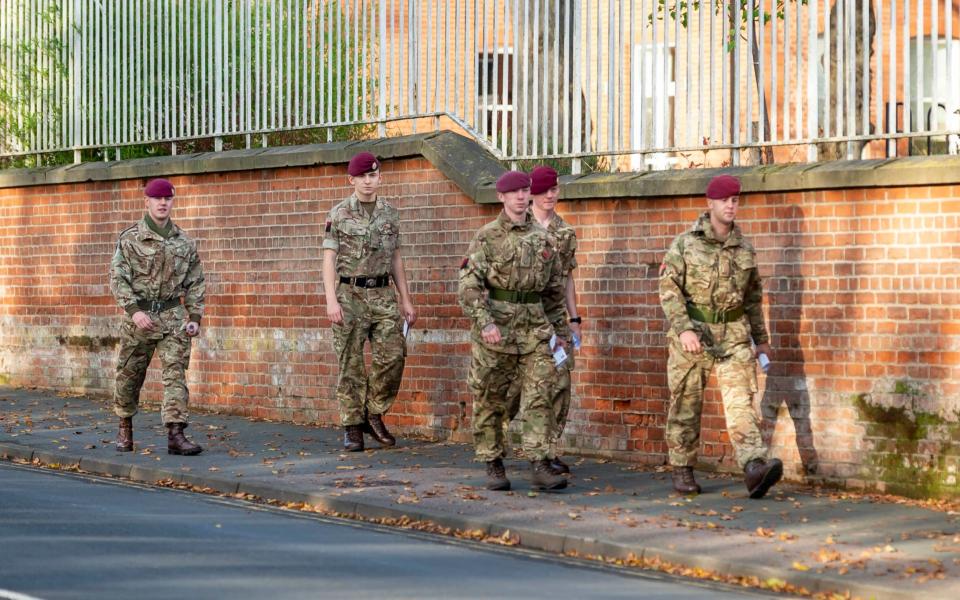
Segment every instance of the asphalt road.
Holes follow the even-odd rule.
[[[47,599],[87,598],[132,600],[195,598],[370,598],[387,599],[416,598],[658,598],[669,599],[767,597],[745,591],[704,586],[655,574],[645,575],[528,553],[517,549],[499,549],[424,535],[384,530],[376,526],[289,513],[230,500],[0,463],[0,599]]]

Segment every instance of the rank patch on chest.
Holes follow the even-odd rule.
[[[548,260],[552,257],[552,252],[548,249],[544,249],[542,252],[543,257]]]

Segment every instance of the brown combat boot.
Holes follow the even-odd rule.
[[[345,425],[344,441],[343,443],[345,451],[352,452],[363,451],[364,449],[363,427],[360,425]]]
[[[570,473],[570,469],[568,465],[558,457],[553,457],[550,461],[551,468],[555,474],[566,474]]]
[[[783,471],[783,466],[780,460],[775,458],[766,461],[759,459],[755,459],[748,462],[744,469],[745,475],[745,483],[751,499],[759,499],[763,497],[771,487],[777,483],[782,477]]]
[[[397,443],[395,438],[387,429],[382,420],[382,415],[378,415],[370,414],[365,425],[365,432],[375,439],[379,443],[383,446],[393,446]]]
[[[511,489],[511,484],[505,474],[505,469],[501,458],[486,462],[486,470],[487,478],[486,489],[494,491],[507,491]]]
[[[672,476],[673,488],[677,493],[686,495],[691,494],[701,494],[701,488],[694,478],[694,471],[692,467],[688,466],[679,467],[675,466],[672,470]]]
[[[535,490],[546,491],[550,491],[564,489],[567,485],[567,479],[561,475],[554,473],[549,459],[545,458],[540,460],[532,461],[532,468],[531,485]]]
[[[129,452],[133,451],[133,441],[132,437],[133,433],[132,422],[132,417],[121,417],[118,436],[116,442],[116,450],[119,452]]]
[[[168,430],[168,454],[192,456],[198,454],[202,451],[202,447],[193,443],[184,435],[183,430],[187,425],[184,423],[168,423],[166,426]]]

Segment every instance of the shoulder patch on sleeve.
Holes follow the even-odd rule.
[[[327,220],[325,224],[325,232],[331,232],[332,222],[331,220]]]
[[[467,257],[465,257],[462,262],[460,266],[460,269],[466,269],[469,263],[469,258]]]

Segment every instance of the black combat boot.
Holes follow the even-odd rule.
[[[168,453],[176,455],[185,455],[189,456],[196,455],[202,452],[202,447],[192,442],[184,435],[183,430],[188,424],[183,423],[168,423],[166,425],[168,432]]]
[[[531,485],[535,490],[548,491],[564,489],[567,485],[567,479],[561,475],[554,473],[549,459],[546,458],[530,462],[532,467]]]
[[[505,470],[502,459],[498,458],[486,463],[486,468],[487,478],[486,489],[494,491],[507,491],[511,489],[511,484],[505,474]]]
[[[688,466],[684,466],[680,467],[674,466],[672,470],[672,476],[673,488],[677,493],[686,495],[691,494],[701,494],[701,488],[694,478],[694,471],[692,467]]]
[[[366,423],[365,432],[375,439],[379,443],[383,446],[394,446],[396,443],[396,439],[386,428],[381,415],[370,414]]]
[[[118,437],[116,443],[116,450],[119,452],[129,452],[133,451],[133,441],[132,437],[133,433],[132,422],[132,417],[122,417],[120,421]]]
[[[762,459],[755,459],[748,462],[744,469],[745,475],[745,483],[749,493],[749,497],[753,499],[758,499],[763,497],[771,487],[777,483],[782,477],[783,471],[783,467],[782,462],[778,459],[774,458],[766,461]]]
[[[363,429],[362,425],[345,425],[344,442],[344,450],[350,452],[364,451],[364,446]]]
[[[570,469],[568,465],[558,457],[553,457],[550,461],[551,468],[555,474],[566,474],[570,473]]]

